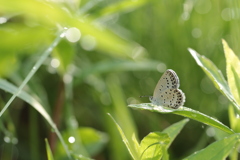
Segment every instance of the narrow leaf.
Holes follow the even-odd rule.
[[[230,103],[230,105],[228,109],[228,114],[229,118],[230,126],[236,133],[240,133],[240,124],[239,126],[240,122],[240,115],[236,113],[235,112],[233,107]]]
[[[54,160],[51,149],[50,147],[47,139],[45,139],[46,147],[47,155],[47,159],[50,160]]]
[[[239,144],[240,136],[239,134],[234,134],[224,138],[223,139],[213,143],[204,149],[197,152],[193,154],[186,158],[184,159],[187,160],[198,160],[202,159],[215,160],[224,160],[235,147],[238,142]]]
[[[41,114],[53,129],[56,133],[69,157],[70,157],[70,153],[60,133],[50,116],[46,111],[44,107],[34,98],[27,93],[21,90],[17,96],[21,99],[29,104]],[[12,84],[6,81],[7,80],[0,79],[0,89],[1,89],[12,94],[16,93],[18,90],[18,88]]]
[[[138,155],[136,155],[135,149],[131,146],[128,139],[127,139],[125,134],[120,126],[110,114],[108,112],[108,114],[112,119],[116,125],[119,132],[122,138],[122,139],[126,146],[133,159],[138,160]]]
[[[228,84],[231,91],[231,92],[236,100],[239,106],[240,102],[240,77],[239,79],[240,73],[240,63],[239,59],[235,54],[231,48],[230,48],[225,40],[222,40],[223,45],[224,49],[225,56],[226,58],[227,72]]]
[[[223,124],[219,121],[198,111],[185,107],[181,107],[177,109],[172,109],[167,107],[159,106],[154,105],[150,103],[144,103],[140,104],[132,104],[128,106],[134,108],[138,109],[149,110],[155,112],[166,114],[171,113],[182,116],[187,117],[205,124],[211,126],[215,127],[229,134],[233,134],[234,132],[234,131],[230,129],[230,128]]]
[[[234,105],[238,110],[240,110],[240,106],[238,104],[230,91],[228,84],[224,78],[221,72],[214,64],[214,63],[205,57],[200,55],[194,50],[189,48],[190,49],[188,49],[191,54],[197,63],[204,71],[213,82],[216,88],[226,96]]]

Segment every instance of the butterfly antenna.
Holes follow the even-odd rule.
[[[147,97],[152,97],[148,95],[142,95],[144,96],[139,96],[140,98]]]

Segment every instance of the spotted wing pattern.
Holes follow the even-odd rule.
[[[183,92],[179,89],[178,89],[180,85],[179,79],[177,75],[173,70],[169,69],[162,75],[162,76],[158,82],[158,83],[154,91],[153,97],[150,97],[150,101],[154,104],[156,105],[160,105],[176,109],[177,108],[183,105],[185,101],[185,96]]]
[[[167,89],[165,90],[159,94],[159,97],[151,97],[150,99],[153,104],[158,105],[164,106],[176,109],[183,105],[185,101],[185,96],[183,92],[179,89]]]

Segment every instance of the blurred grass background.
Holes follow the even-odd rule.
[[[147,98],[140,99],[139,95],[152,95],[154,88],[165,69],[172,69],[179,75],[181,87],[186,96],[185,106],[197,110],[220,120],[225,124],[229,125],[227,112],[228,100],[215,89],[212,83],[197,65],[187,50],[189,46],[210,59],[225,73],[225,61],[221,41],[223,37],[238,56],[239,52],[239,28],[240,8],[238,0],[223,1],[203,0],[169,1],[163,0],[110,1],[106,0],[74,1],[31,1],[21,2],[0,0],[0,76],[19,87],[21,83],[43,52],[47,48],[57,35],[57,31],[65,27],[77,27],[81,33],[81,37],[79,41],[72,43],[65,39],[60,42],[52,54],[32,78],[24,90],[39,100],[58,126],[66,141],[68,137],[73,136],[77,138],[76,145],[69,147],[76,153],[102,160],[106,159],[117,160],[131,159],[113,122],[106,113],[111,113],[128,133],[129,137],[134,131],[141,139],[151,131],[159,131],[184,118],[174,115],[165,115],[129,109],[126,104],[141,103],[149,103]],[[0,158],[5,159],[46,159],[44,138],[48,138],[56,159],[64,159],[66,155],[45,120],[31,106],[17,98],[1,118],[0,125]],[[176,139],[170,149],[171,159],[180,159],[204,147],[214,139],[206,134],[208,128],[198,122],[190,121]],[[1,108],[7,102],[11,95],[1,90]],[[60,66],[55,67],[54,62],[60,62]],[[88,136],[90,132],[97,135]]]

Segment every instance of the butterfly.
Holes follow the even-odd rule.
[[[154,91],[153,96],[150,96],[149,98],[152,103],[152,104],[157,105],[169,107],[175,109],[176,109],[183,105],[185,101],[185,96],[183,92],[179,89],[180,83],[179,79],[177,75],[173,70],[169,69],[165,71],[165,72],[160,79],[157,84]]]

